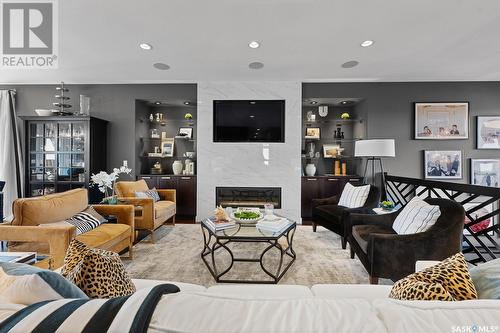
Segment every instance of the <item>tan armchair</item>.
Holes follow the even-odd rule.
[[[17,199],[13,204],[14,220],[9,223],[0,224],[0,240],[9,241],[9,251],[34,252],[42,254],[49,254],[52,261],[52,268],[57,268],[61,266],[70,241],[75,238],[90,246],[119,253],[128,249],[130,258],[132,258],[132,249],[134,237],[134,205],[93,205],[94,209],[101,214],[113,215],[117,217],[117,223],[105,223],[92,230],[75,237],[75,227],[63,222],[65,220],[82,211],[88,207],[88,195],[86,189],[75,189],[69,191],[38,197]]]
[[[170,189],[157,189],[161,200],[155,203],[152,198],[138,198],[134,193],[147,191],[149,188],[146,182],[142,179],[137,181],[125,181],[117,182],[115,186],[115,191],[119,200],[135,206],[135,230],[145,230],[151,233],[151,240],[154,244],[154,231],[170,219],[175,226],[176,203],[176,190]]]

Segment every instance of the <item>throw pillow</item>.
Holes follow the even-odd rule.
[[[57,273],[25,264],[9,263],[0,262],[0,298],[9,303],[23,304],[27,305],[42,301],[67,298],[76,298],[87,299],[88,297],[76,286]]]
[[[354,186],[348,182],[344,188],[338,203],[339,206],[350,208],[358,208],[363,207],[368,197],[370,189],[370,185],[358,186]]]
[[[161,200],[161,199],[157,190],[155,188],[142,192],[135,192],[135,196],[139,198],[153,198],[154,202],[157,202]]]
[[[136,289],[125,269],[121,260],[117,253],[89,247],[75,239],[71,242],[69,250],[65,258],[65,262],[61,273],[70,281],[72,282],[85,292],[91,298],[110,298],[129,295],[135,292]]]
[[[500,258],[479,265],[470,269],[470,273],[474,284],[477,291],[480,299],[500,299]]]
[[[77,214],[66,220],[66,222],[76,227],[76,235],[78,235],[87,232],[96,228],[103,223],[107,221],[104,217],[97,213],[93,207],[89,206],[87,209]]]
[[[477,299],[477,293],[468,270],[467,264],[462,253],[457,253],[441,262],[422,271],[414,273],[396,282],[393,287],[389,296],[390,298],[409,300],[456,300],[454,301]]]
[[[423,232],[427,230],[434,225],[441,214],[439,206],[435,205],[431,205],[418,197],[414,197],[402,210],[397,216],[393,224],[394,231],[398,234],[413,234]]]

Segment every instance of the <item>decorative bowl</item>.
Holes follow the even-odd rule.
[[[257,214],[257,216],[253,218],[248,218],[238,217],[234,215],[245,211],[237,211],[230,214],[231,219],[232,219],[239,223],[255,223],[259,221],[264,217],[263,213],[259,212],[251,211],[256,214]]]
[[[51,116],[52,114],[52,110],[46,109],[35,109],[35,113],[39,116]]]
[[[390,201],[383,201],[380,203],[380,207],[384,210],[390,210],[394,209],[394,203]]]

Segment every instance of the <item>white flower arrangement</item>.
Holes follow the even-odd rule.
[[[108,196],[108,189],[111,189],[114,196],[114,185],[120,174],[129,174],[133,170],[124,165],[119,168],[114,168],[112,172],[109,174],[104,171],[100,171],[100,172],[96,174],[92,174],[91,179],[91,185],[97,186],[99,190],[107,196]]]

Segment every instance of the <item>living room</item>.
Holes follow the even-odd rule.
[[[64,3],[48,0],[37,6],[5,0],[0,4],[8,20],[2,27],[4,44],[0,74],[0,130],[5,134],[1,142],[0,185],[2,222],[0,230],[0,331],[108,331],[259,332],[400,331],[491,332],[499,331],[500,300],[500,143],[500,78],[494,32],[498,23],[498,4],[490,0],[480,4],[464,2],[359,4],[341,1],[285,2],[142,3],[131,1],[93,4],[100,13],[91,12],[87,2]],[[50,29],[27,29],[38,50],[25,50],[14,32],[19,13],[25,11],[50,22]],[[105,320],[97,314],[116,301],[124,307]],[[44,315],[29,315],[35,309]],[[358,14],[341,16],[337,12]]]

